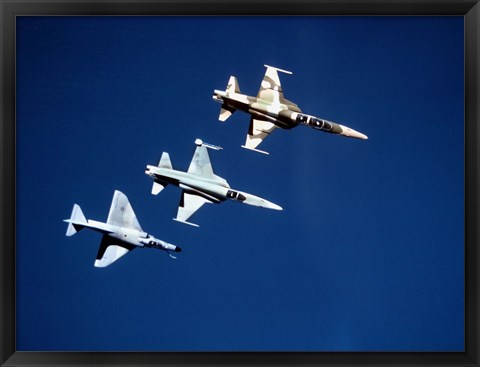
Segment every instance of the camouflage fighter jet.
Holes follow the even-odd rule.
[[[222,103],[219,120],[225,122],[237,109],[251,114],[250,124],[244,148],[267,154],[268,152],[255,149],[261,142],[277,128],[290,129],[299,125],[305,125],[326,132],[361,139],[368,139],[367,136],[348,127],[310,115],[302,113],[298,105],[284,98],[278,72],[292,74],[291,72],[274,67],[265,65],[267,69],[260,87],[257,97],[241,94],[237,80],[235,76],[230,77],[226,90],[214,90],[213,100]]]
[[[144,173],[154,179],[151,194],[156,195],[159,193],[169,184],[177,186],[183,190],[181,196],[180,203],[178,208],[177,217],[173,220],[198,227],[198,225],[187,221],[198,209],[206,203],[219,203],[229,199],[254,206],[277,210],[282,210],[281,207],[260,197],[241,191],[231,189],[226,180],[214,174],[207,148],[218,150],[223,148],[205,143],[201,139],[196,139],[195,143],[197,147],[187,172],[174,170],[167,152],[163,152],[160,160],[158,166],[147,165]]]
[[[66,236],[72,236],[84,228],[89,228],[94,230],[103,234],[102,239],[94,265],[96,267],[105,267],[110,265],[137,247],[158,249],[166,251],[173,258],[169,251],[180,252],[181,248],[156,238],[149,234],[143,231],[132,208],[126,195],[119,191],[115,191],[106,223],[100,222],[94,220],[86,219],[79,205],[74,204],[70,219],[63,220],[68,223]]]

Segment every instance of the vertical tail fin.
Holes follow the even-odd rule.
[[[66,220],[63,220],[68,223],[69,223],[67,228],[66,235],[67,236],[71,236],[75,234],[80,230],[84,228],[84,225],[88,224],[87,220],[84,215],[79,205],[75,204],[74,204],[71,215],[70,219]]]

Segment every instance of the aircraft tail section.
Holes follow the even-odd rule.
[[[160,168],[167,169],[173,169],[173,167],[170,158],[169,153],[165,152],[163,152],[158,164],[159,169]],[[166,182],[160,181],[156,179],[155,179],[152,186],[151,192],[153,195],[157,195],[169,184]]]
[[[173,168],[169,155],[169,153],[165,152],[163,152],[158,165],[159,168],[173,169]]]
[[[79,205],[75,204],[74,204],[71,215],[70,219],[64,220],[64,221],[68,223],[67,231],[66,232],[66,236],[72,236],[82,229],[87,225],[88,225],[88,222],[83,213]]]
[[[155,180],[153,183],[151,191],[152,196],[153,195],[157,195],[164,189],[167,184],[167,183],[162,182]]]
[[[219,121],[224,122],[237,110],[225,104],[222,104],[219,116]]]
[[[227,93],[240,93],[240,90],[238,82],[236,77],[234,76],[230,76],[226,90]]]
[[[223,103],[220,110],[219,119],[222,122],[226,121],[236,110],[236,109],[231,106],[230,106],[225,103]],[[225,92],[228,94],[239,94],[240,90],[238,82],[236,78],[237,77],[231,76],[228,82],[228,84]]]

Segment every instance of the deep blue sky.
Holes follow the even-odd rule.
[[[463,30],[463,17],[18,17],[17,26],[17,350],[272,351],[463,351],[464,331]],[[267,156],[242,149],[250,118],[239,111],[223,124],[217,120],[220,105],[211,100],[213,89],[224,89],[230,75],[236,75],[242,92],[256,96],[264,71],[263,63],[292,71],[293,75],[280,74],[286,98],[298,103],[304,112],[347,125],[370,136],[368,141],[354,140],[301,127],[288,131],[278,130],[259,147],[272,153]],[[225,147],[223,151],[209,153],[216,173],[227,179],[232,187],[255,194],[282,205],[283,213],[230,202],[204,206],[192,219],[200,229],[174,222],[181,190],[169,186],[157,198],[150,194],[152,181],[144,173],[145,164],[156,164],[163,150],[169,152],[175,169],[188,169],[196,138]],[[106,221],[114,189],[122,190],[129,198],[144,230],[185,249],[175,261],[159,250],[137,249],[106,269],[93,268],[101,236],[87,229],[68,239],[64,222],[77,202],[89,219]]]

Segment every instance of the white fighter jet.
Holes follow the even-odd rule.
[[[180,252],[181,248],[156,238],[143,231],[128,200],[127,196],[119,191],[115,191],[106,223],[100,222],[94,220],[86,219],[79,205],[74,204],[70,219],[63,220],[68,223],[66,236],[71,236],[84,228],[89,228],[104,234],[102,239],[94,265],[96,267],[106,267],[119,259],[130,251],[137,247],[158,249],[166,251],[172,258],[176,258],[169,251]]]
[[[206,203],[219,203],[228,199],[247,204],[260,207],[277,210],[282,210],[281,207],[260,197],[241,191],[231,189],[226,180],[214,174],[207,149],[208,148],[218,150],[223,148],[205,143],[199,139],[194,140],[197,146],[194,155],[187,172],[174,170],[167,152],[163,152],[160,160],[158,166],[147,165],[145,174],[154,179],[151,194],[156,195],[164,189],[169,183],[183,189],[178,209],[177,216],[174,220],[198,227],[198,225],[187,221],[200,207]]]
[[[302,113],[298,105],[284,98],[283,92],[279,77],[278,72],[292,74],[291,72],[271,66],[265,65],[267,69],[256,97],[241,94],[238,82],[235,76],[230,77],[226,90],[214,90],[213,100],[222,104],[219,117],[220,121],[224,122],[238,109],[251,115],[250,124],[244,148],[267,154],[266,152],[255,148],[277,128],[290,129],[300,125],[305,125],[326,132],[359,139],[369,139],[366,135],[340,124]]]

